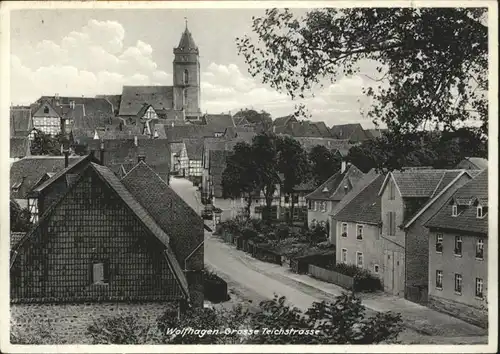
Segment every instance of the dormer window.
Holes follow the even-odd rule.
[[[14,192],[18,192],[20,188],[20,187],[22,184],[22,182],[19,182],[15,183],[12,187],[12,191]]]
[[[477,218],[483,218],[485,215],[486,214],[484,208],[480,205],[478,205],[477,208]]]
[[[452,205],[452,216],[455,217],[458,215],[458,209],[457,205],[453,204],[455,205]]]
[[[44,114],[48,114],[49,113],[49,109],[46,105],[44,108]]]
[[[325,186],[322,192],[328,192],[329,191],[327,187]]]

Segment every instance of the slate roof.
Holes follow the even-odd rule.
[[[77,179],[77,175],[70,173],[80,166],[86,163],[95,162],[96,160],[91,153],[89,155],[81,157],[79,160],[65,168],[61,169],[55,173],[47,173],[49,179],[40,184],[31,190],[30,194],[37,194],[41,192],[46,188],[63,176],[66,176],[66,181],[68,186],[73,183]]]
[[[457,190],[444,206],[424,225],[430,228],[434,228],[452,230],[475,233],[488,234],[488,215],[480,219],[476,217],[477,214],[476,205],[479,201],[483,206],[488,206],[488,169],[484,169],[480,174]],[[468,206],[463,206],[464,210],[455,217],[451,216],[451,204],[456,200],[463,200],[466,199],[473,199],[475,202]]]
[[[329,138],[333,137],[329,129],[323,121],[320,122],[312,122],[311,124],[315,126],[316,126],[322,137]]]
[[[31,112],[30,107],[18,106],[10,107],[10,131],[11,136],[27,136],[32,129],[33,129],[33,125],[31,117]]]
[[[341,221],[356,222],[377,225],[382,222],[381,217],[381,197],[377,194],[384,180],[384,175],[378,175],[374,176],[372,175],[367,179],[370,181],[368,185],[366,185],[360,190],[356,190],[356,195],[334,215],[334,219]]]
[[[210,127],[215,132],[224,132],[227,128],[231,127],[235,127],[235,124],[231,115],[229,114],[207,114],[203,117],[205,118],[207,127]]]
[[[145,156],[146,163],[158,173],[163,178],[167,178],[170,171],[171,156],[169,142],[165,139],[138,139],[138,146],[135,146],[134,139],[113,139],[111,140],[104,140],[104,165],[110,168],[116,173],[118,173],[121,165],[131,163],[136,164],[140,155]],[[97,150],[96,157],[100,157],[101,140],[92,140],[89,144],[88,151]]]
[[[366,140],[371,139],[371,135],[367,134],[359,123],[355,123],[353,124],[334,125],[330,130],[333,137],[340,139],[349,139],[350,141],[359,142]]]
[[[107,100],[112,106],[113,112],[118,112],[121,99],[121,95],[97,95],[96,98],[103,98]]]
[[[440,187],[444,187],[443,181],[451,181],[457,176],[460,170],[445,170],[423,169],[421,170],[417,170],[395,171],[389,174],[386,178],[387,181],[392,176],[403,198],[429,198],[436,194]],[[382,188],[385,187],[386,182],[385,180]]]
[[[24,137],[11,137],[10,140],[10,158],[22,158],[26,156],[30,155],[30,141],[28,136]]]
[[[173,86],[123,86],[120,105],[119,114],[121,116],[136,116],[145,103],[152,105],[155,110],[169,110],[173,108]]]
[[[13,249],[26,234],[25,232],[10,232],[10,248]]]
[[[329,179],[322,184],[311,193],[306,196],[306,199],[317,200],[332,200],[339,201],[347,194],[343,186],[347,185],[350,191],[355,185],[364,175],[357,167],[353,165],[349,165],[343,174],[340,170],[329,178]]]
[[[488,160],[484,158],[476,157],[465,157],[464,161],[465,160],[469,162],[475,166],[478,170],[482,170],[488,168]],[[456,167],[459,167],[459,169],[462,162]]]
[[[365,132],[370,136],[373,138],[379,138],[383,135],[382,134],[388,131],[388,129],[366,129]]]
[[[189,160],[202,160],[203,150],[204,143],[202,139],[184,139],[184,143],[186,147],[186,150],[188,157]]]
[[[181,142],[187,138],[196,138],[213,137],[215,132],[213,128],[206,125],[183,125],[167,126],[166,124],[165,129],[166,139],[170,142]]]
[[[229,139],[236,138],[239,134],[250,133],[254,133],[255,135],[255,131],[253,127],[245,126],[237,126],[233,127],[228,127],[226,128],[224,133],[224,137]]]
[[[290,121],[295,122],[298,120],[292,115],[287,115],[289,116],[279,117],[275,119],[274,118],[273,125],[276,126],[283,126],[287,125]]]
[[[348,152],[352,145],[351,145],[347,139],[326,138],[320,137],[295,137],[296,140],[299,141],[306,151],[310,152],[314,146],[321,145],[331,150],[338,150],[344,157]]]
[[[148,212],[155,221],[161,228],[169,233],[170,239],[170,244],[179,263],[184,264],[184,261],[197,246],[203,241],[204,235],[203,227],[204,223],[200,216],[145,163],[139,162],[121,181],[123,184],[133,196]],[[203,268],[203,262],[201,262],[201,268]]]
[[[56,172],[65,168],[65,161],[64,156],[29,156],[15,162],[10,166],[10,185],[11,197],[15,199],[26,199],[28,194],[40,181],[43,176],[51,172]],[[69,156],[69,164],[72,165],[83,158],[79,156]],[[20,182],[21,184],[18,191],[13,190],[12,187]]]
[[[197,50],[198,48],[195,43],[192,35],[186,26],[185,30],[182,35],[178,45],[177,49],[184,50],[192,49]]]

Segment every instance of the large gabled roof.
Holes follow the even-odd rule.
[[[466,232],[479,233],[488,235],[488,215],[482,218],[477,218],[477,204],[488,208],[488,169],[485,169],[479,174],[456,191],[452,197],[447,201],[435,215],[428,220],[425,226],[433,228]],[[452,209],[451,204],[460,205],[459,212],[456,217],[452,216]]]
[[[29,156],[13,163],[10,168],[10,178],[11,196],[15,199],[27,199],[28,194],[47,173],[56,172],[65,168],[65,156]],[[72,165],[83,158],[80,156],[69,156],[69,164]],[[18,184],[19,184],[19,188],[14,188]]]
[[[203,147],[204,143],[202,139],[184,139],[184,143],[186,148],[187,155],[189,160],[200,160],[202,159],[203,151]]]
[[[234,127],[236,126],[232,117],[230,114],[207,114],[204,116],[206,123],[206,125],[211,128],[215,132],[225,132],[226,129],[230,127]]]
[[[160,227],[143,206],[139,203],[118,178],[109,168],[91,162],[86,169],[79,174],[78,180],[90,169],[100,177],[105,182],[107,186],[111,188],[145,227],[154,236],[165,246],[165,253],[167,261],[182,290],[187,297],[189,297],[189,293],[187,280],[171,249],[169,235]],[[77,183],[73,183],[70,187],[58,200],[51,205],[41,217],[39,221],[22,239],[28,239],[53,212],[57,206],[70,192]],[[12,249],[13,255],[11,258],[11,267],[18,249],[22,240]]]
[[[446,185],[442,182],[449,182],[455,178],[462,170],[423,169],[422,169],[410,169],[402,171],[394,171],[388,174],[379,192],[381,195],[387,183],[391,178],[395,183],[400,195],[404,198],[428,198],[432,197]]]
[[[144,162],[140,162],[124,176],[121,181],[138,202],[143,206],[162,229],[169,231],[170,241],[179,262],[183,263],[193,250],[197,248],[203,240],[203,226],[204,222],[198,214],[148,166]]]
[[[364,175],[355,165],[349,165],[343,174],[340,170],[331,177],[312,192],[306,196],[307,199],[316,200],[330,200],[339,201],[347,194],[344,187],[347,186],[350,191]]]
[[[30,155],[30,141],[28,136],[19,136],[17,137],[11,137],[10,140],[10,158],[22,158],[26,156]]]
[[[10,108],[10,128],[11,136],[27,136],[32,129],[33,129],[33,125],[31,115],[31,111],[30,107],[18,106],[14,106]]]
[[[360,181],[361,188],[354,188],[352,194],[346,195],[346,199],[354,195],[347,203],[338,209],[334,216],[335,219],[341,221],[354,222],[378,225],[381,221],[381,197],[377,194],[384,180],[384,176],[374,173],[370,173],[370,175]]]
[[[123,86],[119,112],[119,116],[136,116],[143,106],[145,104],[151,104],[156,111],[165,110],[169,110],[173,108],[173,86]]]
[[[334,125],[330,130],[333,136],[339,139],[349,139],[350,141],[359,142],[366,140],[371,139],[371,135],[368,134],[359,123],[354,123],[352,124]]]

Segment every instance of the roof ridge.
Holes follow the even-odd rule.
[[[446,174],[446,172],[443,172],[441,177],[435,188],[431,194],[429,198],[433,198],[433,197],[443,181],[444,178]]]
[[[336,211],[336,212],[332,214],[330,214],[334,216],[338,214],[344,209],[361,193],[367,188],[375,182],[379,177],[383,176],[382,174],[378,174],[376,173],[374,177],[364,186],[352,196],[352,198],[345,203],[342,208]],[[353,191],[355,190],[353,187]],[[377,192],[377,196],[378,198],[378,194]],[[364,175],[367,176],[367,175],[368,174]]]

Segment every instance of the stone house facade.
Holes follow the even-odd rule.
[[[447,201],[428,221],[425,225],[430,231],[428,246],[428,255],[429,259],[428,270],[428,283],[429,305],[434,308],[486,328],[488,324],[487,299],[488,275],[488,173],[486,169],[454,193]]]

